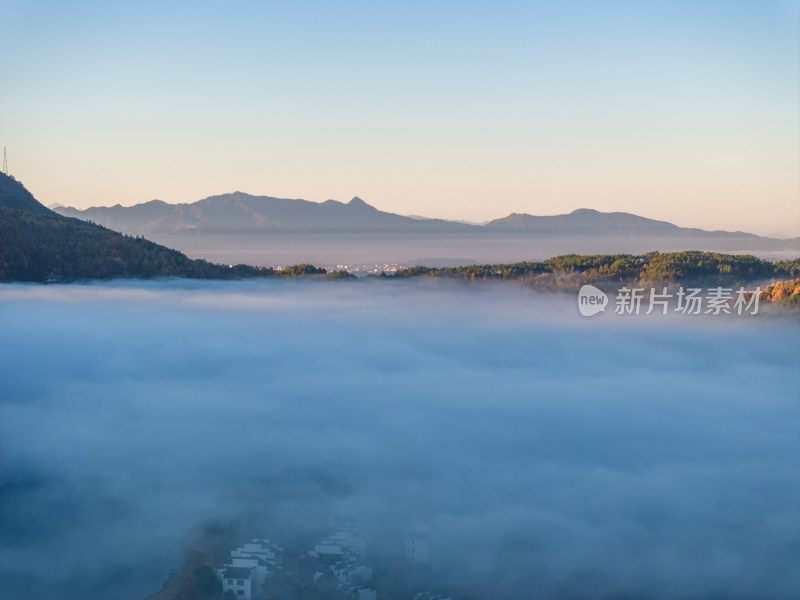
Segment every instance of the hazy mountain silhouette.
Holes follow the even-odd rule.
[[[486,228],[498,231],[507,231],[549,234],[579,233],[592,235],[675,234],[684,230],[673,224],[622,212],[604,213],[591,209],[582,208],[567,214],[548,216],[541,216],[513,213],[506,217],[491,221],[485,225]],[[702,230],[693,229],[688,231],[698,232]]]
[[[208,233],[273,231],[317,232],[392,231],[458,231],[466,225],[437,219],[417,219],[380,211],[356,197],[346,203],[330,200],[320,203],[303,200],[257,196],[236,192],[207,198],[191,204],[172,205],[156,200],[133,206],[96,207],[82,210],[67,207],[57,208],[59,214],[92,221],[123,232],[133,234],[201,232]]]
[[[357,197],[346,203],[330,200],[320,203],[303,200],[257,196],[237,192],[210,197],[190,204],[170,204],[156,200],[133,206],[94,207],[83,210],[66,207],[55,208],[59,214],[91,221],[131,235],[173,234],[302,233],[332,234],[341,233],[376,234],[385,233],[414,236],[445,234],[452,236],[531,237],[566,236],[622,238],[633,237],[668,239],[688,244],[687,248],[717,243],[744,249],[750,247],[779,249],[798,246],[798,240],[779,240],[741,232],[713,231],[680,227],[671,223],[622,212],[605,213],[590,209],[579,209],[567,214],[544,216],[514,213],[481,225],[445,220],[406,216],[380,211]]]

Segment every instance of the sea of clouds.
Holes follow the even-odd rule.
[[[582,319],[573,296],[538,293],[520,286],[374,280],[216,283],[184,281],[54,286],[0,285],[0,597],[139,599],[157,590],[169,571],[182,565],[181,542],[196,525],[212,520],[253,524],[273,530],[241,531],[245,537],[271,537],[276,541],[345,503],[357,507],[374,526],[374,544],[392,546],[395,532],[418,523],[431,523],[444,534],[438,568],[443,581],[484,598],[800,598],[800,323],[783,318],[619,317],[612,314]]]

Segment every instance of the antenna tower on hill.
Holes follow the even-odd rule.
[[[6,148],[4,145],[3,160],[3,165],[2,172],[7,175],[8,175],[7,156]]]

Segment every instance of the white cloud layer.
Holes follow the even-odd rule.
[[[156,590],[170,569],[181,566],[180,542],[195,525],[208,519],[237,520],[273,530],[245,532],[275,538],[322,515],[341,502],[354,502],[374,524],[377,543],[392,544],[391,532],[418,521],[435,522],[445,534],[440,577],[483,597],[791,598],[800,596],[800,470],[798,378],[800,326],[766,319],[616,318],[580,319],[572,298],[539,294],[523,288],[409,281],[355,282],[138,283],[51,287],[18,285],[0,286],[0,597],[138,599]]]

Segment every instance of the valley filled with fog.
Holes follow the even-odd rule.
[[[391,556],[404,528],[425,522],[443,532],[435,573],[445,590],[482,598],[792,598],[800,596],[800,409],[797,396],[800,325],[795,317],[718,318],[675,315],[580,317],[574,295],[538,293],[519,285],[373,280],[352,281],[134,282],[54,286],[0,285],[0,597],[138,599],[153,593],[184,560],[182,541],[203,522],[225,523],[245,539],[264,536],[287,545],[343,506],[356,507],[366,521],[373,546]]]

